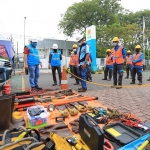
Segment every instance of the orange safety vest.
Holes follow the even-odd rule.
[[[141,52],[137,54],[133,54],[133,57],[135,61],[139,59],[142,53]],[[134,65],[137,66],[143,66],[143,59],[141,62],[138,62]]]
[[[74,65],[73,58],[73,54],[71,54],[70,61],[70,65]]]
[[[78,54],[75,55],[74,53],[72,57],[73,65],[74,66],[78,66],[79,60],[78,62],[79,57],[78,59]]]
[[[131,65],[132,63],[132,55],[128,56],[130,57],[126,56],[126,64]]]
[[[113,63],[112,57],[114,57],[112,55],[108,56],[107,54],[106,59],[106,65],[112,65]]]
[[[113,59],[113,63],[120,64],[124,63],[124,59],[122,53],[122,48],[124,47],[120,46],[116,52],[114,48],[110,51],[112,51]]]

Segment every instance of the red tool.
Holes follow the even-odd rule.
[[[142,121],[136,121],[124,119],[122,119],[122,123],[126,125],[127,126],[139,128],[138,124],[142,123],[140,122]]]
[[[104,141],[104,150],[114,150],[114,148],[112,144],[106,139]]]

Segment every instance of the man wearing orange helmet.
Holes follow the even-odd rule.
[[[132,82],[129,84],[135,84],[135,76],[137,73],[137,78],[139,82],[139,85],[142,85],[142,70],[143,64],[144,54],[140,52],[141,48],[140,44],[139,46],[138,44],[135,48],[135,52],[136,51],[132,56],[132,65],[133,63],[132,70]]]

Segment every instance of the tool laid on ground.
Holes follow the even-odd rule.
[[[95,107],[94,109],[93,107],[93,112],[86,113],[91,117],[98,123],[102,123],[103,124],[107,122],[107,118],[109,118],[105,115],[107,115],[107,110],[101,107]]]
[[[109,108],[106,109],[109,111],[108,115],[110,119],[112,119],[120,117],[120,112],[119,114],[118,110],[113,109]]]
[[[73,146],[78,150],[85,150],[83,147],[76,142],[75,138],[70,137],[66,139],[66,140],[69,144]]]
[[[91,150],[103,150],[104,140],[104,133],[103,131],[99,126],[90,116],[86,114],[82,114],[81,116],[80,114],[79,123],[79,134],[84,142],[86,143]]]

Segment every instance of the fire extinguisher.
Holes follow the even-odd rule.
[[[10,94],[11,92],[11,88],[10,84],[6,83],[8,84],[4,84],[3,87],[3,94]]]

